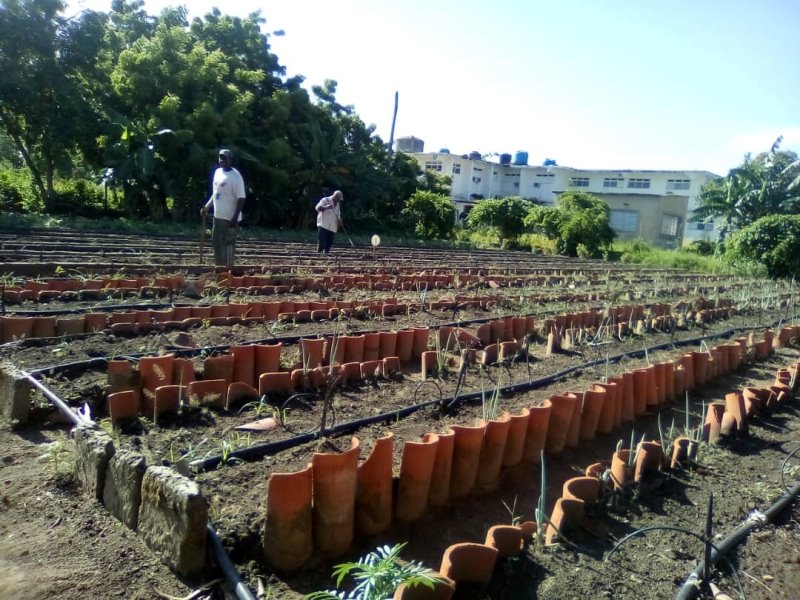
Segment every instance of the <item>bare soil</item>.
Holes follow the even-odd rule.
[[[627,503],[599,507],[586,529],[569,536],[572,544],[549,550],[533,544],[522,556],[501,562],[488,588],[459,587],[458,598],[671,598],[702,556],[702,543],[685,534],[658,530],[625,543],[609,558],[610,549],[627,534],[642,528],[667,525],[702,533],[710,494],[714,497],[714,532],[724,537],[755,509],[765,510],[781,493],[781,462],[800,442],[800,414],[795,403],[776,413],[759,416],[751,425],[750,437],[725,446],[701,446],[697,468],[665,474]],[[40,399],[31,425],[0,433],[0,598],[154,598],[160,592],[181,597],[220,577],[212,567],[201,581],[180,581],[139,539],[78,489],[71,478],[69,428]],[[271,472],[289,472],[304,467],[314,451],[334,451],[349,446],[349,434],[325,438],[250,462],[234,463],[194,475],[208,501],[210,514],[227,550],[252,590],[261,582],[273,598],[294,598],[331,585],[332,563],[316,559],[298,574],[276,574],[263,564],[261,547],[267,479]],[[350,561],[383,543],[409,542],[403,556],[437,568],[447,545],[465,541],[482,542],[490,525],[531,519],[539,492],[539,467],[522,466],[505,472],[499,490],[467,499],[406,527],[396,526],[377,538],[358,541],[349,554],[334,562]],[[252,410],[225,412],[189,409],[154,426],[145,421],[111,431],[117,445],[134,445],[153,464],[169,464],[189,450],[197,457],[216,450],[221,439],[231,439],[233,427],[254,418]],[[732,560],[748,598],[796,598],[800,583],[800,513],[796,506],[777,523],[751,536]],[[585,362],[702,335],[697,328],[672,335],[662,333],[546,356],[542,339],[531,347],[529,361],[467,371],[460,394],[534,380]],[[401,380],[379,380],[337,390],[333,397],[337,423],[393,411],[412,404],[454,395],[457,373],[446,373],[432,384],[420,385],[419,365],[406,365]],[[30,345],[12,344],[0,348],[1,357],[28,371],[98,357],[158,352],[174,346],[173,334],[154,334],[126,339],[100,333],[86,338]],[[481,404],[472,402],[445,410],[436,404],[401,420],[390,420],[351,432],[362,440],[362,460],[368,456],[374,440],[390,432],[394,435],[396,467],[405,441],[483,417]],[[514,413],[559,392],[585,390],[593,381],[699,349],[695,346],[648,352],[648,358],[631,357],[589,368],[547,386],[501,399],[501,408]],[[778,351],[772,359],[751,365],[690,397],[690,416],[695,427],[705,402],[721,398],[731,390],[772,384],[776,369],[796,362],[800,353],[792,348]],[[547,460],[550,508],[564,481],[598,460],[608,460],[620,438],[628,442],[630,427]],[[106,374],[101,368],[43,378],[48,387],[75,408],[88,402],[98,420],[105,416]],[[200,327],[189,332],[197,347],[211,347],[285,335],[329,334],[334,324],[305,324],[278,330],[264,326]],[[278,440],[318,426],[321,397],[288,407],[287,427],[251,436],[249,443]],[[388,321],[351,321],[346,331],[386,329],[449,322],[454,315],[421,313]],[[706,334],[764,326],[779,315],[754,311],[709,325]],[[518,302],[530,291],[499,291],[508,299],[489,310],[459,314],[464,320],[531,311]],[[685,404],[678,402],[662,410],[662,423],[685,422]],[[658,437],[655,414],[636,421],[636,436]],[[736,582],[724,567],[717,576],[721,587],[736,598]],[[799,459],[789,464],[788,479],[797,478]],[[224,597],[221,585],[208,590],[208,597]],[[694,292],[690,289],[660,300],[674,301]],[[554,303],[536,309],[560,311],[567,307]]]

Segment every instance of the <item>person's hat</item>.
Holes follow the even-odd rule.
[[[232,160],[233,158],[233,154],[231,150],[227,149],[222,149],[218,152],[220,157],[225,157]]]

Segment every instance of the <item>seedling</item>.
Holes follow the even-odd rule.
[[[407,544],[402,543],[392,546],[386,545],[378,548],[353,563],[343,563],[335,566],[333,574],[338,589],[346,577],[352,578],[357,584],[350,593],[332,590],[315,592],[306,596],[306,600],[382,600],[392,597],[396,589],[402,584],[412,587],[422,585],[433,590],[435,584],[439,579],[439,575],[418,562],[401,562],[399,555]]]
[[[543,449],[540,453],[540,491],[535,512],[535,519],[537,527],[536,536],[539,541],[543,541],[545,534],[545,526],[549,519],[546,513],[546,487],[547,483],[545,458]]]
[[[514,526],[518,525],[521,521],[521,515],[517,514],[516,510],[517,508],[517,496],[515,496],[512,505],[510,506],[503,500],[501,500],[502,504],[508,512],[511,518],[511,525]]]
[[[269,402],[268,404],[266,395],[262,395],[258,401],[249,402],[245,404],[239,409],[238,414],[242,413],[249,410],[253,411],[255,417],[261,417],[268,414],[273,414],[274,408]]]
[[[496,419],[499,412],[499,406],[501,383],[501,375],[498,373],[498,378],[494,389],[490,397],[487,402],[486,393],[483,384],[483,380],[481,377],[482,395],[482,412],[484,421],[488,421]]]

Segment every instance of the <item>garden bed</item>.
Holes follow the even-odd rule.
[[[226,459],[216,468],[186,473],[198,483],[224,545],[253,590],[261,580],[275,597],[289,598],[330,586],[331,564],[360,555],[379,544],[409,541],[403,556],[437,568],[446,547],[464,541],[482,542],[490,525],[532,518],[539,491],[539,466],[520,465],[504,470],[498,489],[467,497],[407,525],[394,524],[378,535],[357,538],[350,551],[336,560],[315,558],[294,574],[278,573],[265,563],[262,545],[269,474],[299,472],[316,452],[337,453],[349,449],[351,434],[361,439],[361,462],[368,457],[376,439],[393,434],[393,474],[399,477],[404,443],[486,417],[486,408],[475,396],[490,396],[496,387],[525,386],[569,369],[563,377],[499,397],[498,410],[516,414],[558,393],[586,390],[595,382],[707,348],[698,343],[682,348],[683,341],[707,336],[708,346],[728,342],[781,320],[788,310],[777,291],[772,307],[767,300],[728,318],[667,332],[651,330],[619,339],[594,337],[565,350],[548,353],[546,329],[528,337],[527,353],[503,364],[469,366],[460,378],[457,366],[425,380],[418,360],[404,364],[400,377],[369,379],[332,390],[331,401],[338,424],[385,415],[371,423],[323,435],[318,430],[325,391],[284,406],[276,396],[268,407],[234,405],[229,412],[194,406],[160,418],[157,426],[145,417],[115,428],[106,417],[107,374],[103,360],[88,368],[56,369],[41,378],[48,388],[76,409],[87,404],[118,447],[137,450],[152,465],[181,465],[223,452],[222,441],[233,443],[233,451],[310,431],[311,439],[245,462]],[[487,588],[460,587],[457,597],[529,598],[596,597],[668,598],[701,557],[700,542],[674,534],[655,533],[625,544],[610,561],[604,561],[615,540],[638,528],[677,522],[694,531],[702,530],[709,492],[715,496],[715,531],[726,532],[737,525],[749,505],[760,506],[775,498],[780,463],[772,476],[769,465],[785,454],[798,426],[794,409],[787,407],[781,413],[753,421],[750,437],[726,448],[703,446],[698,459],[704,468],[676,471],[634,502],[600,514],[570,540],[578,546],[554,550],[535,546],[519,557],[504,561]],[[0,510],[9,514],[8,534],[25,536],[0,552],[12,576],[20,564],[34,564],[24,548],[36,555],[51,535],[23,519],[28,504],[50,531],[65,527],[76,540],[99,538],[118,563],[108,589],[135,597],[151,597],[153,587],[175,594],[198,582],[175,580],[135,536],[89,501],[63,473],[56,449],[70,446],[65,430],[46,421],[54,415],[37,396],[31,427],[1,434],[5,465]],[[461,323],[536,312],[542,319],[565,310],[585,310],[598,301],[568,304],[558,300],[533,307],[527,299],[542,289],[487,289],[502,298],[488,306],[458,311],[417,310],[389,318],[301,323],[243,323],[121,337],[100,332],[82,337],[5,345],[3,358],[26,371],[96,359],[163,353],[184,346],[199,374],[209,351],[256,340],[272,343],[279,339],[452,324],[455,315]],[[785,348],[766,362],[754,363],[690,395],[689,416],[693,428],[701,422],[704,402],[723,398],[729,390],[768,383],[776,369],[797,362],[797,351]],[[624,426],[548,460],[549,511],[564,481],[613,451],[619,439],[630,439],[631,426]],[[91,565],[81,583],[83,598],[104,580],[103,554],[77,542],[58,546],[65,559]],[[699,286],[679,286],[673,296],[665,285],[647,286],[629,295],[661,302],[691,301]],[[742,580],[749,597],[759,597],[765,586],[777,593],[793,581],[788,563],[757,583]],[[238,433],[234,427],[271,413],[283,423],[264,433]],[[635,421],[635,435],[658,436],[655,414],[650,410]],[[681,400],[661,408],[662,421],[686,422],[686,405]],[[795,527],[773,529],[787,553],[799,546]],[[32,588],[58,577],[75,585],[75,575],[42,569]],[[748,545],[740,560],[757,566],[772,565]],[[282,357],[287,366],[298,364],[300,349],[287,343]],[[387,292],[362,290],[350,296],[367,303]],[[596,289],[595,299],[608,292],[608,281],[592,286],[586,277],[586,290]],[[59,301],[47,307],[68,310],[89,305]],[[713,287],[731,291],[743,282],[722,281]],[[419,301],[419,292],[399,293],[398,300]],[[447,269],[453,257],[439,255],[439,266]],[[420,403],[424,408],[400,415],[400,411]],[[431,294],[458,293],[443,288]],[[615,301],[627,291],[615,289]],[[764,476],[752,482],[753,472]]]

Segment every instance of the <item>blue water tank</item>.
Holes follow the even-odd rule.
[[[557,166],[557,160],[548,158],[543,161],[543,166],[547,167],[552,166]]]
[[[518,151],[514,154],[513,165],[527,165],[528,161],[528,152],[524,151]]]
[[[506,165],[510,164],[511,160],[511,154],[505,153],[501,154],[500,153],[499,161],[501,165]]]
[[[481,160],[482,157],[480,152],[474,151],[473,151],[469,153],[469,159],[474,160]]]
[[[451,151],[447,148],[441,148],[439,151],[439,153],[444,154],[449,154],[450,152]]]

